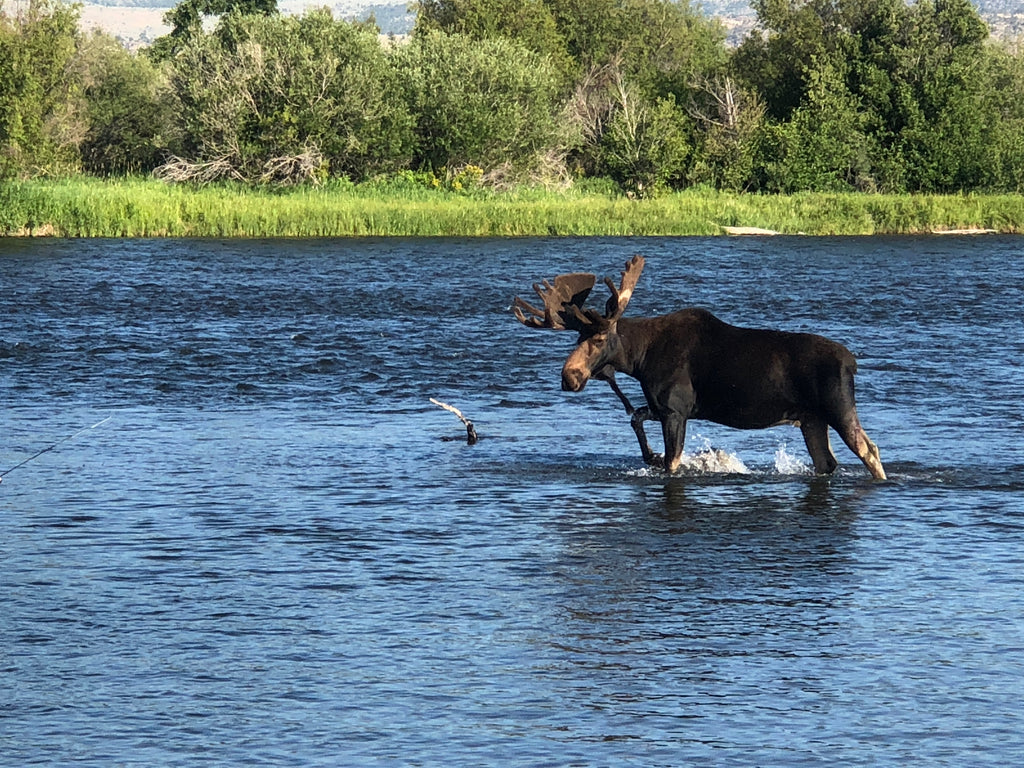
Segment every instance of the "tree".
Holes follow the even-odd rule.
[[[683,125],[685,117],[671,99],[659,99],[653,102],[623,87],[617,94],[617,104],[601,141],[601,158],[602,170],[613,179],[632,197],[641,198],[653,196],[666,189],[670,181],[679,175],[690,150]]]
[[[115,39],[105,34],[97,32],[82,41],[76,60],[82,83],[88,126],[80,146],[83,167],[87,172],[103,175],[148,172],[161,163],[167,150],[171,131],[170,96],[164,74],[146,56],[129,52]]]
[[[992,128],[990,155],[994,177],[993,188],[1018,193],[1024,191],[1024,56],[1011,54],[1006,47],[987,47],[990,86],[986,92],[989,99],[994,102],[993,112],[997,117]]]
[[[991,148],[1000,114],[986,94],[992,89],[984,44],[988,30],[969,0],[879,0],[835,3],[830,0],[754,0],[762,30],[748,37],[736,52],[733,63],[743,83],[761,95],[774,122],[772,147],[797,164],[786,173],[776,160],[776,181],[784,187],[840,183],[840,179],[859,187],[899,191],[952,191],[991,184]]]
[[[688,3],[671,0],[622,0],[620,20],[621,55],[625,71],[631,81],[643,88],[648,95],[655,98],[673,97],[683,104],[692,92],[695,79],[701,76],[711,77],[724,71],[728,60],[724,29],[718,20],[707,17]]]
[[[913,5],[899,7],[898,12],[881,18],[866,11],[859,19],[851,58],[858,63],[849,86],[859,96],[871,123],[878,152],[876,163],[884,189],[945,192],[987,185],[989,144],[997,117],[988,94],[991,87],[985,44],[988,30],[968,0],[919,0]]]
[[[11,17],[0,9],[0,177],[60,172],[77,168],[78,144],[85,129],[80,88],[72,66],[77,44],[78,9],[53,0],[33,0],[26,9]]]
[[[663,0],[545,0],[555,18],[557,26],[580,75],[614,62],[630,82],[643,89],[648,97],[680,96],[685,91],[692,76],[699,72],[708,73],[726,63],[725,33],[719,22],[705,16],[685,1]]]
[[[946,192],[988,186],[990,178],[985,169],[989,161],[994,124],[999,118],[991,109],[994,105],[988,96],[990,85],[984,43],[988,35],[987,27],[968,0],[920,0],[911,10],[912,24],[906,47],[916,61],[901,60],[898,79],[912,93],[915,109],[900,132],[899,146],[908,164],[908,187],[925,191]]]
[[[694,125],[695,146],[686,176],[689,184],[707,184],[716,188],[740,191],[756,186],[755,165],[764,130],[765,107],[754,93],[739,86],[730,75],[718,75],[711,77],[698,75],[694,80],[688,111]]]
[[[792,3],[787,0],[752,0],[751,6],[757,14],[760,29],[749,35],[733,54],[732,64],[741,84],[756,92],[766,107],[768,116],[777,120],[787,120],[803,100],[810,82],[810,62],[824,60],[831,46],[828,38],[829,28],[826,22],[826,10],[832,10],[827,0],[798,0]]]
[[[203,33],[203,17],[215,16],[219,17],[233,13],[244,15],[272,15],[277,13],[277,0],[183,0],[164,14],[163,21],[172,28],[170,33],[155,40],[148,53],[157,61],[169,59],[179,51],[190,41]]]
[[[547,59],[506,38],[480,40],[461,34],[427,32],[393,52],[409,109],[415,122],[416,147],[413,165],[430,170],[453,169],[470,163],[488,171],[503,166],[523,169],[535,162],[537,155],[560,141],[556,119],[558,79]]]
[[[536,53],[548,58],[557,71],[568,78],[572,65],[564,39],[558,28],[553,14],[543,0],[422,0],[418,4],[414,36],[424,36],[433,31],[449,34],[461,34],[480,41],[501,37],[510,39]]]
[[[671,98],[651,98],[626,78],[617,60],[604,66],[592,68],[578,85],[565,111],[581,140],[574,160],[586,175],[609,176],[632,197],[645,197],[657,194],[679,178],[691,148],[688,139],[688,119]]]
[[[411,147],[411,121],[403,103],[395,73],[374,31],[333,18],[325,8],[300,16],[249,16],[233,13],[224,18],[215,32],[193,39],[173,60],[171,80],[176,92],[186,165],[176,164],[173,170],[186,170],[189,162],[202,174],[257,181],[318,181],[326,175],[346,175],[358,179],[406,165]]]
[[[420,0],[415,35],[433,31],[464,34],[479,40],[507,37],[548,58],[569,86],[595,69],[614,62],[634,85],[642,88],[651,99],[683,92],[693,73],[724,65],[727,58],[722,25],[698,12],[687,1],[665,0]]]
[[[863,132],[863,116],[856,101],[844,86],[844,62],[832,61],[813,68],[809,90],[804,102],[786,123],[778,123],[767,132],[770,151],[765,159],[763,183],[767,190],[788,193],[799,191],[871,191],[875,188],[870,166],[870,140]]]

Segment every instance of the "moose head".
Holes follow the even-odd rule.
[[[617,325],[627,306],[644,266],[644,258],[637,255],[627,262],[618,288],[609,277],[604,280],[611,292],[602,314],[583,305],[596,283],[596,275],[589,273],[571,273],[557,276],[552,283],[546,280],[541,284],[534,284],[533,288],[543,302],[543,309],[536,308],[517,296],[513,301],[513,310],[518,320],[528,327],[543,329],[576,331],[579,335],[577,345],[564,364],[562,371],[562,390],[580,392],[591,377],[611,382],[615,370],[610,364],[618,349]]]

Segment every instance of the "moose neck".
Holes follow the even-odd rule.
[[[646,328],[648,323],[646,318],[622,318],[616,324],[616,334],[618,341],[611,356],[607,362],[619,372],[637,378],[649,345],[651,337]]]

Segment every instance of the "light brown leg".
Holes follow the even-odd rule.
[[[830,423],[853,453],[858,456],[875,479],[885,480],[886,476],[877,447],[870,439],[860,424],[855,405],[853,375],[854,368],[848,367],[843,370],[844,383],[840,390],[842,396],[831,404],[829,419]]]
[[[875,479],[880,480],[888,479],[880,459],[880,454],[876,445],[858,423],[849,437],[842,435],[844,440],[851,449],[861,460]]]
[[[864,464],[874,478],[878,480],[883,480],[887,479],[880,457],[879,451],[876,445],[868,436],[860,424],[855,413],[841,424],[833,426],[849,448]]]

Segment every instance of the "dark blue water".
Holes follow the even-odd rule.
[[[0,503],[0,765],[300,765],[748,766],[1015,765],[1024,759],[1024,240],[990,238],[247,241],[0,241],[0,472],[74,434],[2,479]],[[820,332],[845,343],[859,356],[858,407],[892,480],[877,484],[835,438],[841,470],[830,480],[812,478],[798,430],[743,432],[694,421],[686,448],[693,458],[717,448],[729,460],[671,478],[644,468],[628,422],[611,393],[596,382],[577,396],[559,391],[559,372],[574,335],[526,330],[507,311],[512,297],[540,278],[579,269],[614,275],[635,251],[648,259],[629,311],[633,316],[701,304],[733,323]],[[429,403],[432,396],[457,406],[474,420],[482,441],[467,447],[459,421]]]

